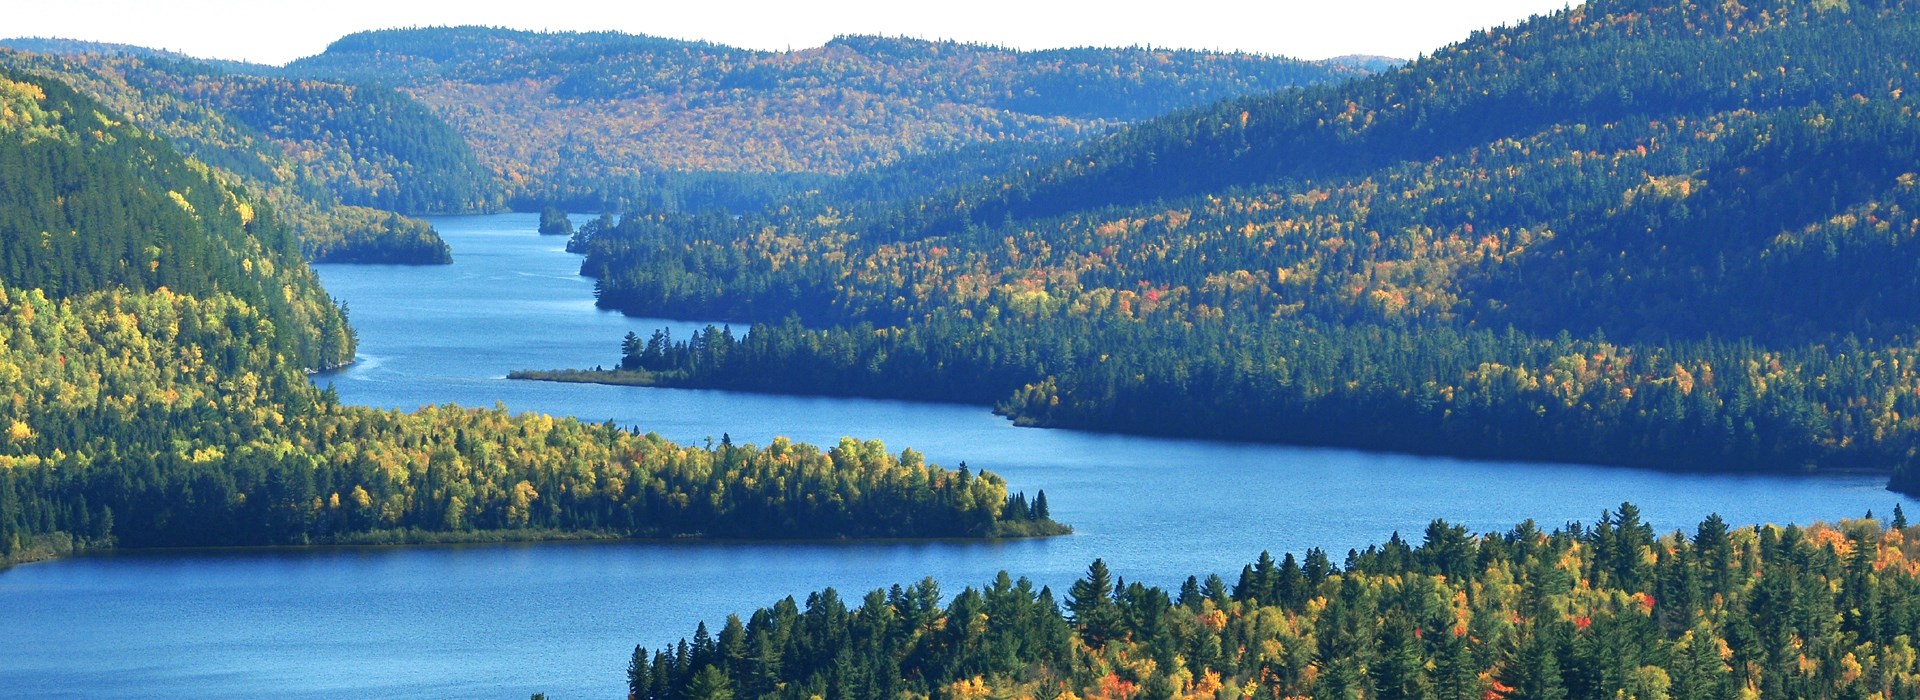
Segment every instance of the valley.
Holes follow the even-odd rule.
[[[472,22],[482,5],[367,7],[291,63],[209,58],[122,42],[129,9],[60,38],[0,39],[0,611],[0,686],[34,697],[620,697],[636,700],[1283,700],[1317,698],[1456,700],[1903,700],[1920,695],[1920,528],[1908,521],[1920,480],[1920,70],[1920,6],[1906,0],[1593,0],[1379,56],[1302,60],[1260,50],[1124,46],[1033,49],[868,32],[776,50],[605,29],[613,20],[531,31]],[[207,16],[222,38],[314,37],[323,24]],[[37,28],[60,13],[32,5],[13,20]],[[1086,13],[1089,26],[1144,15]]]

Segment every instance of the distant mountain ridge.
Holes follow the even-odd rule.
[[[0,40],[0,45],[19,51],[66,56],[89,54],[96,55],[204,63],[226,72],[245,74],[270,74],[278,69],[274,66],[238,61],[198,57],[168,49],[146,47],[129,44],[50,37],[19,37]]]
[[[281,67],[194,59],[174,51],[42,37],[0,41],[2,47],[142,67],[145,74],[169,74],[162,87],[248,122],[317,172],[345,202],[414,213],[458,210],[492,198],[469,163],[443,155],[472,148],[515,208],[531,210],[555,201],[580,209],[751,209],[824,186],[839,175],[882,169],[910,155],[957,163],[971,147],[992,147],[993,153],[1045,152],[1129,122],[1220,99],[1352,78],[1398,63],[1391,58],[1353,57],[1308,61],[1265,55],[1131,47],[1023,50],[948,41],[850,35],[807,50],[767,51],[617,32],[542,32],[465,26],[359,32],[338,39],[323,53]],[[407,115],[412,102],[386,97],[389,88],[411,96],[459,134],[464,144],[445,144],[416,116],[373,129],[339,122],[363,111],[330,109],[289,119],[342,96],[340,84],[373,86],[358,99],[382,114]],[[392,150],[370,136],[397,135],[424,148]]]
[[[342,38],[321,54],[291,62],[284,75],[389,84],[421,100],[455,127],[509,184],[518,207],[545,200],[626,205],[646,204],[645,192],[662,188],[661,180],[701,174],[763,176],[746,187],[777,186],[782,177],[843,174],[907,156],[990,142],[1056,142],[1102,132],[1117,124],[1215,100],[1361,76],[1368,70],[1338,61],[1305,61],[1269,56],[1133,48],[1020,51],[980,45],[883,37],[845,36],[813,49],[773,52],[621,33],[539,33],[478,26],[362,32]]]
[[[1410,62],[1406,59],[1384,56],[1364,54],[1350,54],[1323,59],[1323,62],[1356,67],[1372,72],[1383,72],[1405,66]]]

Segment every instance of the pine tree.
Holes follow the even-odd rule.
[[[1568,696],[1559,662],[1560,651],[1554,640],[1546,636],[1547,630],[1544,625],[1536,629],[1518,652],[1518,658],[1502,673],[1507,677],[1506,682],[1516,690],[1513,696],[1533,700],[1565,700]]]
[[[676,676],[674,660],[666,650],[656,651],[653,656],[649,675],[652,685],[650,690],[645,697],[651,700],[667,700],[673,696],[681,679]]]
[[[1078,627],[1090,646],[1096,647],[1117,635],[1122,623],[1120,611],[1114,600],[1114,590],[1109,569],[1102,559],[1096,559],[1089,567],[1086,577],[1074,583],[1069,591],[1067,607],[1071,614],[1070,620]]]
[[[748,667],[748,656],[747,635],[743,624],[738,615],[729,614],[718,639],[719,660],[731,678],[744,675]]]
[[[1203,584],[1203,593],[1207,599],[1213,601],[1217,607],[1224,607],[1229,601],[1230,597],[1224,580],[1217,574],[1209,574]]]
[[[1315,588],[1329,576],[1337,572],[1325,551],[1316,547],[1308,549],[1303,566],[1303,573],[1309,588]]]
[[[1181,586],[1177,602],[1182,607],[1199,610],[1203,597],[1197,577],[1189,575]]]
[[[1290,551],[1284,557],[1277,575],[1275,603],[1296,607],[1306,602],[1307,584],[1301,567]]]
[[[649,674],[650,668],[648,655],[645,646],[636,645],[627,671],[630,696],[636,700],[651,700],[650,693],[653,684]]]
[[[709,665],[702,668],[693,675],[686,688],[685,700],[732,700],[733,694],[730,680],[718,667]]]
[[[1434,691],[1433,682],[1425,668],[1424,645],[1416,627],[1410,619],[1403,614],[1390,617],[1382,622],[1379,629],[1380,641],[1379,658],[1369,669],[1373,677],[1373,684],[1382,700],[1417,700],[1430,697]]]
[[[1435,667],[1432,673],[1435,697],[1439,700],[1478,700],[1482,697],[1483,691],[1478,669],[1470,645],[1465,636],[1450,636],[1442,645],[1434,660]]]
[[[645,346],[643,342],[635,332],[629,331],[622,340],[621,369],[631,370],[640,368],[643,358],[642,353]]]
[[[1247,597],[1269,605],[1277,603],[1276,592],[1278,588],[1278,573],[1275,562],[1267,551],[1263,550],[1253,566],[1248,583],[1252,588],[1251,594]]]

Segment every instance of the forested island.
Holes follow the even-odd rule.
[[[1674,0],[1602,0],[1472,36],[1399,69],[1350,81],[1244,97],[1175,112],[977,181],[873,204],[818,195],[747,215],[642,210],[574,234],[603,307],[646,316],[753,322],[750,335],[714,330],[688,338],[629,338],[612,358],[624,372],[541,376],[627,383],[959,401],[989,405],[1021,424],[1484,457],[1720,470],[1868,470],[1890,472],[1893,489],[1920,494],[1919,294],[1920,128],[1911,94],[1920,17],[1910,2],[1709,4]]]
[[[723,700],[731,698],[1181,698],[1376,698],[1391,699],[1670,700],[1849,698],[1888,700],[1920,696],[1920,658],[1911,633],[1920,627],[1920,535],[1898,512],[1892,519],[1733,529],[1714,515],[1689,533],[1656,534],[1627,503],[1590,526],[1575,523],[1546,532],[1529,521],[1505,532],[1477,534],[1436,519],[1417,543],[1395,535],[1383,544],[1347,553],[1342,563],[1318,549],[1276,560],[1264,553],[1231,583],[1219,576],[1189,577],[1177,592],[1123,581],[1099,559],[1068,590],[1056,592],[1007,575],[946,600],[934,580],[870,592],[851,602],[830,588],[726,620],[716,635],[703,622],[688,640],[656,650],[636,647],[628,671],[629,696],[638,700]]]
[[[307,376],[351,361],[357,341],[342,309],[320,287],[292,230],[278,222],[272,205],[102,104],[50,77],[0,68],[0,299],[0,416],[0,564],[95,548],[675,536],[786,538],[1031,536],[1067,531],[994,474],[929,466],[917,452],[847,439],[827,450],[801,444],[683,446],[631,428],[447,405],[411,413],[345,406]]]

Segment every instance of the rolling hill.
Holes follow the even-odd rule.
[[[286,75],[387,84],[418,98],[455,127],[508,183],[517,207],[555,200],[590,209],[606,203],[655,208],[696,208],[703,203],[762,203],[821,182],[817,176],[843,174],[905,156],[987,142],[1046,142],[1098,133],[1113,125],[1220,98],[1343,79],[1367,72],[1348,63],[1310,62],[1255,55],[1137,49],[1077,49],[1025,52],[978,45],[876,37],[842,37],[815,49],[769,52],[619,33],[534,33],[476,26],[368,32],[343,37],[323,53],[288,64]]]
[[[849,216],[771,213],[739,220],[639,216],[581,243],[604,306],[636,313],[761,321],[750,336],[724,344],[711,337],[627,359],[659,383],[978,401],[1027,424],[1499,457],[1704,469],[1871,469],[1893,471],[1896,488],[1920,490],[1920,309],[1919,122],[1911,96],[1920,16],[1905,2],[1699,4],[1685,1],[1603,0],[1476,35],[1396,71],[1349,82],[1230,99],[1131,126],[1062,156],[875,212]]]
[[[59,55],[0,50],[0,64],[62,80],[134,119],[136,124],[167,137],[176,147],[238,179],[275,206],[299,237],[310,259],[321,262],[445,263],[450,259],[446,247],[427,223],[407,215],[493,211],[502,206],[499,187],[456,134],[417,104],[393,91],[313,81],[298,81],[229,72],[215,65],[162,53],[80,42],[54,42],[49,46],[74,53]],[[38,47],[50,42],[12,40],[4,45]]]

